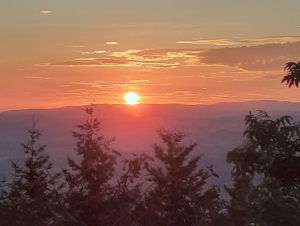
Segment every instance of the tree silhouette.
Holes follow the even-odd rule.
[[[143,205],[140,205],[137,211],[139,225],[155,225],[160,226],[172,225],[176,226],[191,225],[214,225],[220,216],[219,212],[222,207],[222,203],[219,198],[219,192],[217,186],[210,186],[206,185],[207,178],[219,176],[213,172],[212,165],[204,169],[198,167],[200,157],[188,158],[191,153],[197,145],[194,143],[186,146],[181,144],[185,134],[179,131],[175,132],[170,132],[164,129],[162,129],[157,132],[165,145],[165,147],[156,144],[153,146],[155,157],[162,165],[147,167],[148,174],[147,181],[151,184],[146,191]]]
[[[0,213],[1,225],[51,225],[52,222],[58,222],[56,213],[57,211],[57,193],[62,187],[55,187],[60,177],[60,173],[52,174],[49,171],[53,168],[48,155],[43,154],[46,146],[44,145],[37,148],[35,147],[42,133],[36,128],[34,123],[33,127],[28,130],[31,139],[26,143],[22,144],[23,151],[27,157],[21,166],[15,162],[11,162],[13,171],[12,180],[2,181],[4,182],[1,187],[0,204]]]
[[[145,167],[146,161],[151,158],[144,154],[129,160],[125,159],[118,164],[123,164],[123,169],[124,173],[118,178],[116,174],[115,169],[117,162],[117,156],[121,156],[121,153],[111,148],[111,143],[115,139],[105,140],[103,136],[99,136],[100,127],[100,123],[98,119],[93,117],[93,106],[86,108],[86,112],[89,116],[89,120],[82,124],[77,126],[79,132],[73,132],[73,136],[77,139],[76,148],[76,152],[82,158],[79,164],[70,158],[68,158],[69,169],[64,169],[63,172],[68,186],[68,190],[65,194],[65,205],[68,215],[68,223],[65,225],[83,225],[88,226],[101,225],[105,226],[110,225],[120,226],[135,225],[135,220],[132,216],[132,212],[141,201],[142,197],[141,186],[142,186],[141,177],[141,172]]]
[[[172,225],[176,226],[191,225],[197,225],[214,226],[224,224],[224,203],[220,198],[219,190],[217,186],[207,184],[208,178],[219,177],[210,166],[203,168],[198,166],[200,157],[189,157],[197,145],[193,143],[189,145],[182,144],[185,134],[179,131],[171,132],[162,128],[157,132],[165,145],[153,145],[155,159],[145,154],[135,155],[130,159],[117,159],[122,154],[110,147],[114,139],[106,140],[103,136],[99,136],[100,128],[100,123],[98,119],[93,117],[94,110],[92,106],[85,109],[89,117],[84,123],[77,126],[77,131],[72,133],[76,141],[76,151],[79,158],[75,161],[69,157],[67,160],[68,168],[62,169],[63,179],[60,178],[60,173],[55,174],[51,173],[52,165],[49,161],[49,156],[44,154],[45,145],[36,148],[41,132],[33,126],[29,131],[30,139],[27,143],[22,144],[23,150],[27,157],[22,165],[12,162],[13,173],[12,178],[0,180],[0,225],[10,225],[23,226],[27,225],[64,226],[149,226],[154,224],[158,226]],[[118,163],[124,171],[119,176],[115,169]]]
[[[142,173],[145,174],[145,172],[143,172],[147,167],[149,165],[148,160],[154,161],[153,159],[144,153],[140,155],[134,154],[134,158],[129,160],[124,158],[123,162],[123,170],[125,171],[118,180],[116,185],[112,187],[113,192],[109,201],[109,205],[107,205],[107,208],[111,209],[110,213],[111,219],[109,225],[121,226],[134,225],[136,226],[138,221],[141,217],[140,215],[136,215],[136,210],[142,206],[140,204],[144,202],[144,193],[145,189],[143,186],[145,182]]]
[[[77,139],[76,148],[76,152],[81,158],[80,163],[76,163],[73,159],[68,158],[69,169],[64,169],[63,171],[68,188],[69,188],[65,195],[65,202],[67,203],[68,211],[72,217],[70,220],[70,225],[106,225],[107,219],[110,209],[106,209],[106,205],[109,201],[111,189],[110,181],[114,175],[116,161],[116,157],[119,153],[113,150],[110,146],[111,142],[115,139],[105,140],[103,136],[99,136],[98,134],[100,130],[100,123],[98,119],[93,117],[93,106],[92,106],[85,109],[90,118],[81,125],[76,126],[80,130],[77,132],[73,132],[73,136]]]
[[[244,143],[227,154],[227,161],[235,166],[232,171],[233,187],[227,189],[231,198],[230,204],[228,209],[230,217],[231,224],[235,226],[242,225],[289,225],[293,226],[300,225],[300,131],[299,124],[294,124],[292,118],[288,116],[281,117],[273,120],[268,116],[266,112],[259,111],[258,115],[248,114],[245,119],[247,127],[244,133],[245,139]]]
[[[293,62],[287,62],[285,65],[284,69],[287,74],[283,78],[281,82],[286,82],[286,83],[289,87],[289,88],[293,85],[295,85],[297,87],[299,86],[300,80],[300,62],[297,63]]]

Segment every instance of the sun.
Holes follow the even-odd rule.
[[[134,105],[138,103],[138,101],[139,97],[133,92],[129,92],[129,93],[125,95],[125,99],[126,103],[130,105]]]

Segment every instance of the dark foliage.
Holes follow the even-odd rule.
[[[81,161],[78,165],[73,159],[68,158],[69,169],[64,169],[63,171],[68,188],[68,191],[64,194],[65,198],[66,207],[71,216],[69,225],[106,225],[107,219],[110,209],[108,208],[110,203],[111,187],[109,183],[114,174],[116,162],[116,152],[110,148],[110,143],[114,140],[105,140],[104,137],[96,135],[100,129],[100,123],[97,119],[93,119],[93,108],[86,108],[86,113],[91,117],[83,124],[77,126],[79,130],[78,132],[73,132],[74,139],[77,139],[76,147],[76,151],[79,156],[81,156]]]
[[[34,124],[32,128],[28,132],[30,136],[30,140],[26,143],[21,145],[27,158],[24,161],[22,165],[12,162],[13,174],[11,180],[4,180],[1,187],[0,204],[0,213],[1,225],[50,225],[54,222],[58,221],[56,212],[57,212],[58,199],[57,194],[62,187],[61,186],[57,187],[56,185],[60,175],[59,173],[55,174],[48,172],[52,169],[52,165],[49,161],[49,156],[43,154],[46,146],[44,145],[37,148],[35,146],[41,135],[40,131],[36,129]]]
[[[243,144],[227,154],[227,161],[235,166],[232,171],[233,187],[227,189],[231,197],[231,202],[229,208],[229,213],[232,225],[279,225],[300,225],[300,130],[299,125],[294,123],[291,117],[287,116],[282,117],[272,120],[265,112],[261,111],[256,116],[250,113],[246,116],[245,121],[247,127],[244,133],[245,140]]]
[[[286,76],[284,76],[281,82],[286,82],[286,83],[289,87],[289,88],[294,85],[297,87],[299,86],[300,80],[300,62],[297,63],[293,62],[287,62],[285,65],[284,69],[286,72],[287,73]]]
[[[213,171],[212,166],[203,169],[198,167],[199,163],[200,157],[188,158],[196,146],[195,142],[187,146],[181,144],[185,134],[181,132],[170,132],[162,128],[158,133],[163,142],[165,147],[156,144],[153,146],[155,157],[158,161],[154,161],[157,165],[160,161],[162,165],[150,166],[147,167],[147,180],[149,185],[146,191],[144,202],[136,211],[138,218],[139,225],[172,225],[176,226],[185,225],[218,225],[218,221],[222,218],[220,211],[222,208],[222,203],[219,198],[219,189],[215,186],[206,186],[206,180],[211,177],[219,177]]]
[[[10,180],[3,179],[0,185],[1,190],[0,197],[0,215],[1,225],[35,225],[106,226],[110,225],[118,226],[177,225],[198,225],[209,226],[218,225],[226,219],[223,212],[224,202],[220,200],[218,187],[206,185],[207,179],[219,176],[213,171],[212,166],[204,168],[198,168],[200,157],[191,158],[190,155],[195,148],[196,144],[185,145],[181,144],[185,134],[181,132],[170,132],[161,128],[158,133],[165,147],[156,144],[153,146],[155,159],[145,154],[138,155],[134,154],[133,159],[121,159],[121,153],[110,147],[114,139],[106,140],[103,136],[99,136],[100,128],[100,122],[93,118],[93,107],[85,109],[90,118],[81,125],[77,125],[78,131],[72,133],[76,141],[76,151],[79,158],[78,162],[68,157],[68,168],[61,170],[64,177],[60,179],[60,174],[51,174],[52,165],[49,161],[49,157],[43,154],[45,146],[34,148],[41,134],[34,126],[29,132],[31,141],[22,145],[24,152],[28,157],[21,166],[12,161],[13,174]],[[117,177],[115,167],[120,163],[124,173]]]

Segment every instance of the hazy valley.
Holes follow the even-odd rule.
[[[186,134],[185,143],[195,142],[199,144],[194,154],[203,156],[201,162],[203,166],[213,164],[215,170],[220,176],[219,180],[215,182],[221,185],[230,181],[230,166],[226,164],[226,153],[243,142],[244,118],[250,111],[254,113],[258,110],[265,110],[271,117],[290,115],[297,122],[300,118],[300,104],[296,103],[269,101],[253,101],[255,102],[231,103],[222,103],[211,105],[197,105],[193,106],[179,105],[138,105],[134,106],[122,105],[96,105],[94,114],[101,122],[102,129],[101,134],[107,139],[115,137],[116,141],[111,145],[125,157],[131,158],[132,153],[143,153],[152,154],[151,145],[160,141],[156,133],[157,129],[163,127],[170,130],[183,130]],[[47,144],[47,150],[56,168],[66,166],[66,160],[67,156],[75,157],[75,140],[72,136],[71,131],[76,131],[76,125],[80,124],[88,118],[84,111],[84,107],[64,107],[64,108],[45,110],[27,110],[9,111],[0,113],[0,168],[2,177],[10,172],[10,160],[21,162],[24,155],[21,148],[21,143],[29,140],[27,131],[32,125],[33,121],[38,120],[37,126],[44,132],[39,144]]]

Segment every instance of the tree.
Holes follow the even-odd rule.
[[[121,226],[134,225],[138,225],[138,222],[141,216],[136,214],[136,210],[141,208],[143,205],[140,204],[144,202],[145,187],[142,186],[146,183],[143,177],[145,170],[149,164],[148,161],[149,160],[153,161],[153,159],[144,153],[140,155],[132,154],[137,157],[129,160],[125,159],[122,161],[123,165],[123,169],[124,173],[118,180],[116,185],[111,188],[113,192],[111,197],[109,201],[111,212],[110,210],[112,222],[110,220],[109,225]]]
[[[285,65],[284,70],[286,71],[287,75],[283,77],[282,81],[280,82],[286,82],[286,83],[290,88],[293,85],[295,85],[297,88],[300,82],[300,62],[297,63],[293,62],[287,62]]]
[[[56,225],[85,226],[104,225],[124,226],[131,225],[182,225],[204,225],[208,226],[219,225],[221,221],[225,219],[221,212],[225,204],[220,200],[218,187],[206,185],[207,180],[211,177],[219,177],[210,166],[203,169],[198,167],[200,157],[191,158],[190,154],[198,144],[193,143],[188,146],[181,144],[185,134],[181,132],[172,132],[162,129],[157,132],[166,146],[153,145],[156,159],[161,161],[160,166],[153,166],[154,159],[145,154],[137,155],[132,159],[125,159],[119,162],[116,156],[121,156],[120,152],[111,148],[111,143],[114,139],[107,140],[97,134],[100,132],[100,122],[93,118],[93,106],[86,108],[89,119],[84,123],[77,126],[78,131],[72,133],[76,141],[76,151],[79,157],[79,162],[68,157],[68,168],[62,170],[65,181],[57,186],[61,174],[51,174],[52,165],[49,161],[49,156],[43,154],[46,146],[35,147],[41,135],[40,131],[35,129],[35,125],[29,131],[31,140],[27,143],[22,145],[24,152],[29,157],[24,160],[24,166],[20,166],[16,163],[12,162],[14,173],[12,179],[0,181],[0,225],[43,225],[47,226]],[[124,173],[118,178],[115,169],[117,163],[122,163]]]
[[[46,146],[44,145],[37,148],[35,147],[41,135],[40,130],[36,129],[36,123],[34,123],[32,128],[28,130],[31,139],[26,143],[22,144],[23,151],[27,157],[24,161],[22,166],[12,161],[12,167],[13,171],[12,180],[4,180],[1,187],[0,204],[1,205],[0,212],[1,225],[51,225],[51,222],[57,221],[57,217],[56,213],[57,209],[58,192],[61,187],[56,185],[61,173],[51,174],[50,171],[53,167],[49,160],[49,156],[44,154]]]
[[[206,185],[207,178],[219,176],[213,172],[212,166],[207,167],[206,169],[198,168],[200,157],[188,158],[191,153],[197,145],[194,143],[187,146],[180,144],[185,136],[184,132],[170,132],[162,128],[158,133],[166,147],[155,144],[153,147],[156,159],[161,162],[162,166],[147,166],[148,175],[147,180],[150,184],[146,190],[143,202],[136,210],[137,220],[140,225],[160,225],[164,226],[171,225],[177,226],[190,225],[214,225],[214,221],[217,221],[220,216],[220,211],[222,207],[222,203],[219,198],[219,192],[217,186],[210,186]]]
[[[70,158],[68,158],[69,169],[64,169],[63,171],[68,186],[68,190],[65,194],[65,214],[68,219],[67,225],[83,225],[87,226],[102,225],[109,225],[120,226],[135,225],[135,220],[132,216],[133,211],[142,199],[142,187],[141,172],[145,167],[145,163],[150,157],[145,154],[141,155],[129,160],[117,161],[117,157],[122,155],[121,153],[111,148],[111,143],[115,139],[105,140],[103,136],[99,136],[100,128],[100,121],[92,116],[94,111],[93,106],[86,108],[86,112],[89,116],[89,120],[78,126],[79,132],[73,132],[73,136],[77,139],[76,148],[77,154],[82,157],[79,164]],[[124,164],[122,168],[124,172],[120,177],[117,177],[115,169],[117,163]]]
[[[257,116],[250,113],[246,116],[245,121],[247,127],[244,133],[245,140],[244,143],[227,154],[227,162],[233,164],[232,176],[233,180],[233,187],[227,189],[231,198],[231,202],[228,209],[232,225],[258,225],[262,226],[267,225],[294,225],[292,226],[300,225],[300,131],[299,124],[294,123],[291,117],[285,116],[275,119],[270,119],[266,112],[260,111]]]
[[[116,156],[121,154],[110,147],[110,145],[115,139],[105,140],[103,136],[99,136],[98,134],[100,130],[100,123],[98,119],[93,117],[93,106],[86,108],[86,112],[89,116],[89,120],[82,124],[76,127],[80,130],[77,132],[73,132],[73,136],[77,139],[76,148],[76,152],[81,158],[80,163],[76,163],[73,159],[68,158],[68,163],[69,169],[64,169],[63,171],[68,188],[68,190],[65,195],[66,208],[71,217],[69,224],[72,225],[109,225],[109,223],[111,216],[112,205],[111,200],[113,192],[111,181],[115,173]]]

